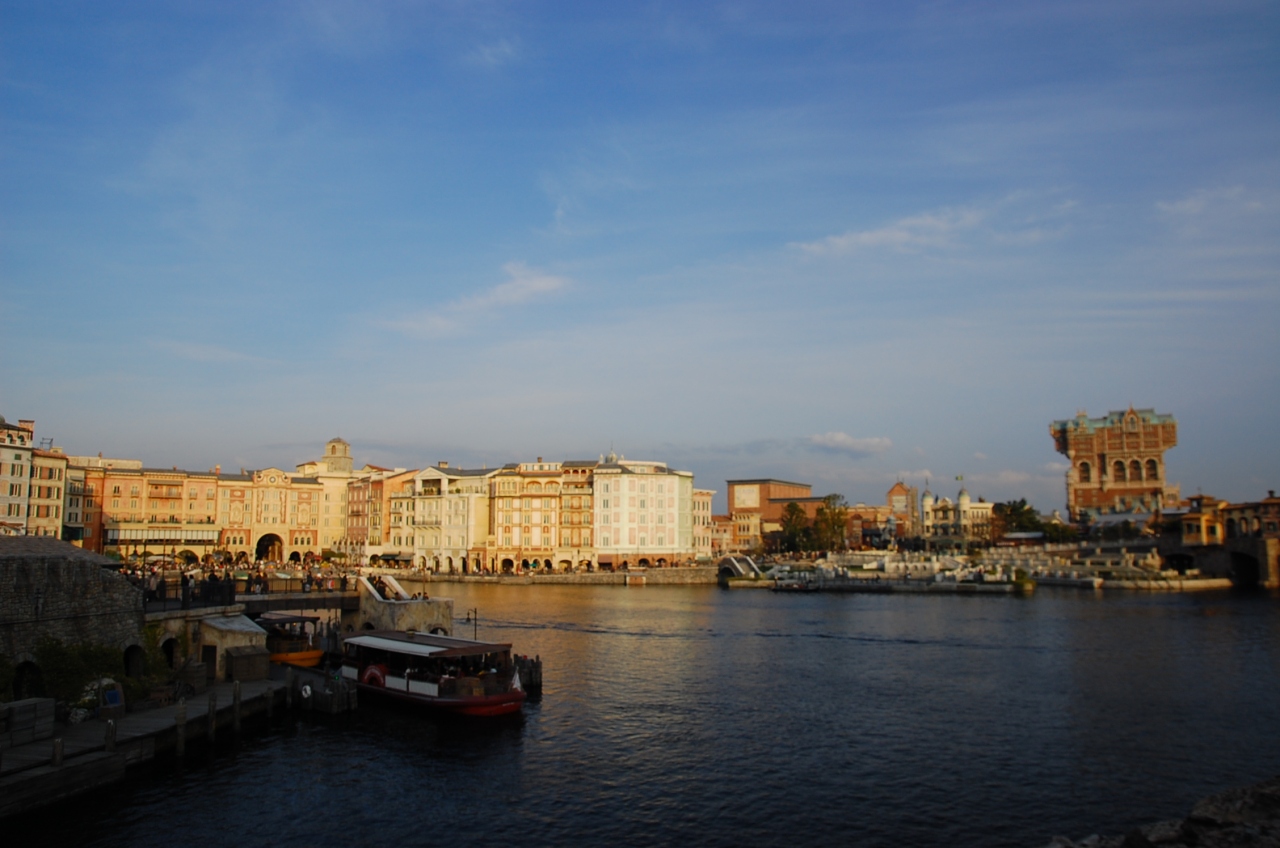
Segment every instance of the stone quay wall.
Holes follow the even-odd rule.
[[[400,583],[412,591],[419,591],[418,587],[425,583],[482,583],[508,585],[614,585],[618,586],[655,585],[715,585],[717,580],[716,566],[698,566],[645,569],[635,569],[623,572],[586,572],[510,575],[480,575],[440,574],[428,572],[392,572]]]
[[[142,591],[113,569],[114,561],[49,537],[0,537],[0,652],[16,663],[34,660],[34,647],[43,638],[51,637],[70,645],[84,643],[116,647],[122,651],[133,645],[142,645],[143,606]]]

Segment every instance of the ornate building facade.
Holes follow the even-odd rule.
[[[1068,458],[1070,466],[1066,473],[1067,505],[1071,519],[1076,521],[1106,513],[1140,512],[1151,513],[1180,504],[1180,488],[1167,482],[1164,452],[1177,445],[1177,424],[1172,415],[1158,413],[1153,409],[1130,409],[1112,412],[1100,418],[1091,418],[1082,409],[1074,419],[1054,421],[1049,428],[1056,450]]]

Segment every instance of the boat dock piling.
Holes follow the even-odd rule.
[[[522,655],[517,655],[514,659],[521,686],[529,696],[540,696],[542,691],[542,662],[539,655],[532,658]]]

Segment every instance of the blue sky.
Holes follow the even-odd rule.
[[[974,495],[1062,507],[1062,467],[1047,433],[1050,420],[1135,405],[1177,415],[1181,444],[1167,458],[1183,489],[1249,500],[1280,484],[1280,6],[1267,2],[1161,3],[478,3],[0,4],[0,415],[28,418],[69,452],[138,457],[159,466],[293,466],[335,434],[352,441],[358,460],[399,466],[594,457],[613,446],[628,457],[666,459],[722,494],[726,477],[780,476],[875,503],[898,477],[952,495],[962,474]]]

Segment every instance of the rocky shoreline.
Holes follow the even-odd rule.
[[[1043,848],[1185,848],[1242,848],[1246,846],[1272,846],[1280,848],[1280,776],[1249,787],[1230,790],[1201,799],[1186,818],[1164,821],[1135,829],[1122,836],[1102,836],[1095,834],[1076,841],[1060,836],[1054,838]]]

